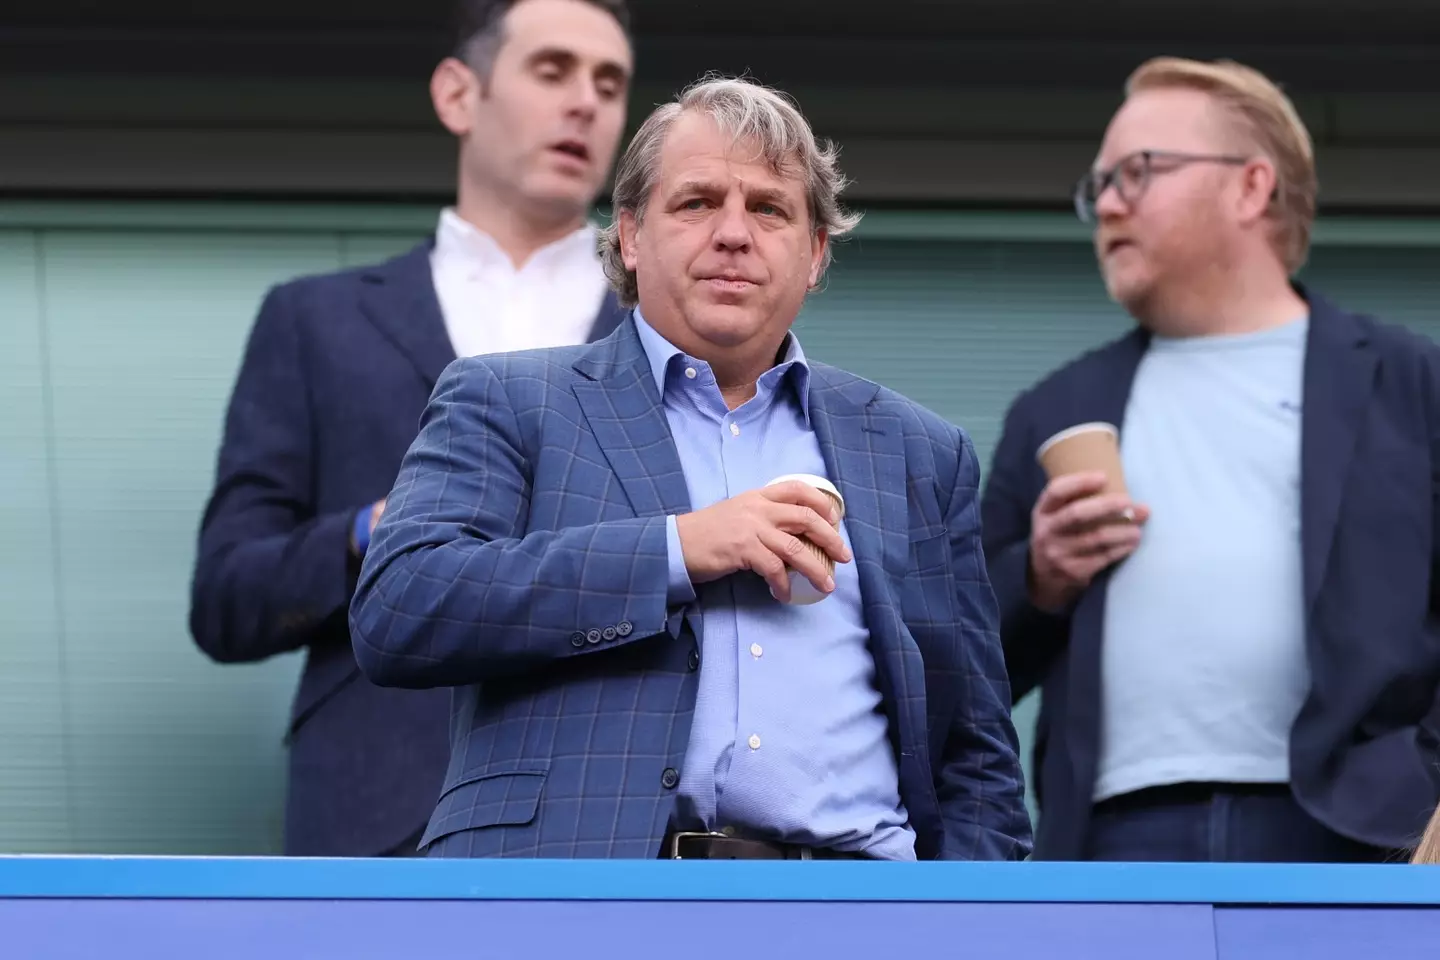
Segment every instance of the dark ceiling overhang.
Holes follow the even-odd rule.
[[[1152,0],[896,0],[882,5],[834,0],[728,0],[723,4],[696,0],[630,0],[637,34],[644,36],[718,35],[825,36],[885,38],[1044,37],[1057,40],[1077,35],[1090,40],[1131,42],[1181,36],[1199,42],[1224,42],[1241,37],[1268,43],[1405,43],[1417,40],[1417,26],[1436,27],[1436,4],[1431,0],[1175,0],[1160,5]],[[431,31],[447,22],[452,0],[250,0],[237,4],[197,4],[190,0],[70,0],[62,4],[13,4],[0,15],[0,22],[8,25],[251,28],[266,30],[352,28],[385,31]]]
[[[652,80],[681,84],[701,71],[747,72],[774,84],[897,86],[1114,86],[1141,59],[1159,53],[1233,57],[1253,63],[1294,86],[1363,90],[1440,90],[1440,4],[1433,0],[1177,0],[1162,5],[1149,0],[900,0],[882,5],[818,0],[730,0],[723,4],[684,0],[632,0],[640,69]],[[251,0],[242,4],[195,4],[187,0],[73,0],[62,5],[13,5],[0,14],[0,71],[15,73],[134,73],[279,77],[396,78],[425,76],[443,51],[450,0]]]

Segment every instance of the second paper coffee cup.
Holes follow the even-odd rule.
[[[1091,422],[1077,425],[1058,432],[1042,443],[1037,452],[1037,459],[1051,481],[1062,475],[1084,472],[1103,472],[1108,481],[1103,493],[1127,494],[1118,440],[1118,429],[1112,424],[1101,422]]]

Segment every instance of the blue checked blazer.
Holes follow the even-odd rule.
[[[610,336],[592,345],[457,360],[442,375],[371,542],[350,612],[354,653],[364,674],[379,686],[455,688],[451,759],[441,796],[423,840],[435,857],[655,858],[667,831],[687,743],[704,645],[690,607],[667,607],[666,515],[690,510],[686,482],[634,323],[627,318]],[[898,762],[901,798],[909,811],[920,859],[1015,860],[1029,855],[1031,835],[993,594],[981,550],[977,459],[966,433],[891,391],[824,364],[812,364],[810,409],[827,467],[843,495],[877,674]]]

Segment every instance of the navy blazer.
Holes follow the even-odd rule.
[[[449,696],[443,691],[407,691],[374,687],[360,676],[351,648],[346,614],[360,568],[348,549],[356,511],[388,495],[440,372],[455,358],[433,286],[428,241],[387,263],[285,283],[269,291],[252,330],[228,409],[214,490],[204,514],[192,586],[190,628],[197,645],[217,662],[252,662],[304,648],[306,659],[289,726],[289,777],[284,850],[290,856],[373,856],[392,850],[419,834],[435,804],[449,753]],[[624,314],[609,293],[601,305],[591,338],[610,333]]]
[[[1293,726],[1290,749],[1293,794],[1308,812],[1340,834],[1390,850],[1413,846],[1440,797],[1440,632],[1436,625],[1437,444],[1440,440],[1440,348],[1420,335],[1339,309],[1304,288],[1297,288],[1310,304],[1310,324],[1304,366],[1301,457],[1301,531],[1307,644],[1313,686]],[[1043,695],[1034,751],[1035,787],[1041,808],[1036,859],[1078,859],[1084,850],[1099,751],[1101,629],[1108,574],[1098,576],[1068,616],[1049,616],[1028,604],[1026,583],[1031,510],[1047,480],[1034,457],[1039,443],[1059,429],[1091,420],[1121,424],[1131,385],[1149,337],[1137,330],[1068,364],[1017,398],[1008,413],[982,501],[986,555],[1003,612],[1002,635],[1015,698],[1040,685]]]
[[[656,383],[632,320],[594,346],[511,353],[456,362],[443,376],[375,534],[352,606],[355,651],[368,678],[393,687],[459,687],[453,759],[426,837],[432,856],[656,857],[674,807],[704,651],[696,605],[669,606],[666,516],[690,510],[688,489]],[[997,626],[999,615],[979,544],[978,461],[965,433],[889,390],[821,363],[811,364],[810,410],[827,469],[844,497],[870,645],[899,771],[899,788],[923,859],[1022,860],[1030,848],[1031,832]]]

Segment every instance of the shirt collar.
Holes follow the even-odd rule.
[[[686,355],[646,322],[638,305],[633,312],[634,322],[660,396],[665,397],[670,369],[685,362]],[[808,363],[798,340],[791,331],[786,336],[782,361],[762,375],[762,382],[783,378],[792,384],[806,422],[809,423],[809,370]]]
[[[501,264],[513,268],[510,258],[486,232],[460,217],[454,207],[447,207],[441,212],[436,235],[435,256],[483,266]],[[532,259],[539,261],[586,255],[598,258],[597,231],[593,224],[587,223],[577,230],[537,250]]]

